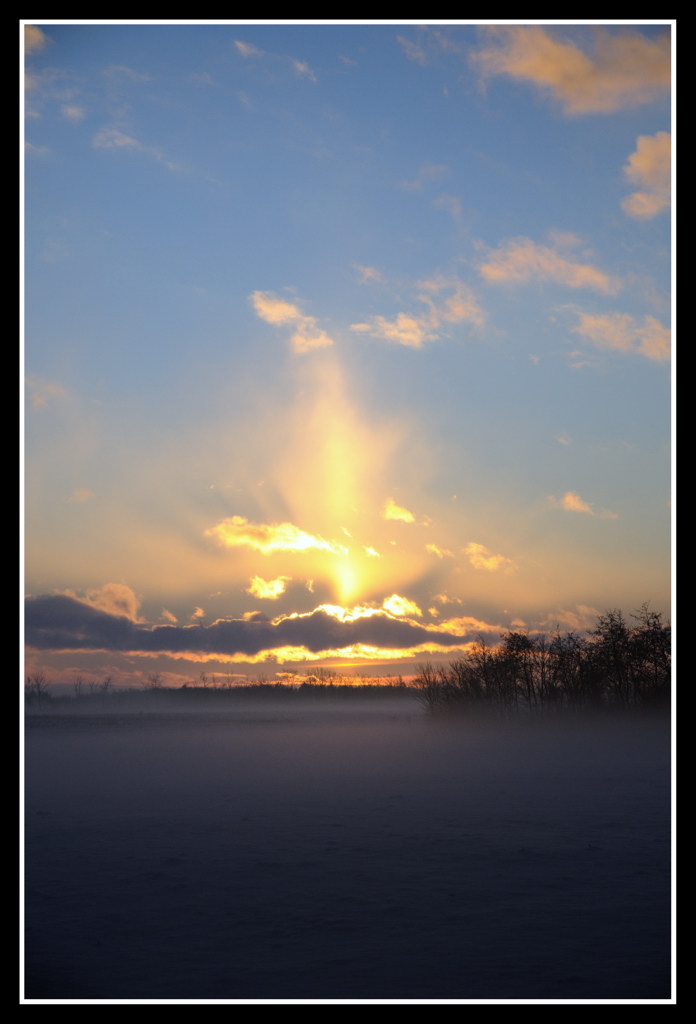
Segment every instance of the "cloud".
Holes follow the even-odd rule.
[[[25,55],[29,55],[41,51],[50,41],[48,36],[39,28],[33,25],[24,25],[24,45]]]
[[[584,514],[605,519],[614,519],[618,518],[617,514],[607,509],[596,511],[591,504],[580,497],[580,495],[574,492],[568,491],[560,498],[549,496],[548,501],[551,506],[566,511]]]
[[[277,599],[285,593],[286,584],[291,577],[281,576],[275,579],[267,581],[258,576],[254,576],[251,580],[246,592],[261,599],[266,599],[273,600]]]
[[[53,381],[48,381],[32,376],[27,379],[27,386],[30,402],[34,408],[40,408],[46,406],[50,400],[65,397],[66,393],[65,389],[60,383]]]
[[[470,542],[464,549],[464,553],[468,558],[471,565],[474,569],[490,572],[504,571],[509,572],[515,568],[514,564],[512,560],[500,554],[493,555],[484,545],[474,542]]]
[[[375,268],[356,263],[352,263],[353,267],[358,272],[360,279],[360,283],[366,283],[369,281],[373,281],[377,283],[382,283],[384,279],[381,273]]]
[[[93,491],[84,488],[80,488],[73,491],[67,500],[72,503],[82,503],[94,499],[96,496]]]
[[[542,26],[497,26],[486,29],[488,43],[470,55],[484,80],[497,75],[506,75],[519,81],[531,83],[559,103],[566,115],[607,114],[652,102],[666,95],[671,87],[671,43],[669,33],[664,32],[652,38],[633,30],[611,32],[598,26],[586,33],[589,53],[568,38],[562,39],[558,30],[552,34]]]
[[[106,613],[111,616],[123,617],[135,623],[139,621],[138,617],[140,603],[132,589],[124,584],[108,583],[99,588],[90,589],[82,597],[71,590],[63,591],[64,595],[90,608]]]
[[[419,349],[426,343],[437,340],[445,327],[450,324],[467,322],[480,327],[485,321],[485,315],[471,290],[459,280],[440,276],[417,283],[420,290],[417,299],[428,307],[428,312],[420,315],[399,312],[392,320],[380,315],[372,316],[369,321],[352,324],[350,329],[355,332],[366,333],[394,344]]]
[[[95,148],[112,149],[138,149],[142,148],[140,143],[134,138],[125,134],[118,129],[114,128],[104,128],[93,137],[92,144]]]
[[[398,313],[395,318],[390,320],[380,315],[372,316],[368,322],[355,323],[351,325],[351,330],[356,332],[365,333],[392,343],[412,348],[422,348],[425,342],[434,340],[438,335],[429,327],[427,319],[415,317],[404,313]]]
[[[453,621],[451,628],[427,627],[378,609],[356,609],[353,613],[323,605],[309,613],[286,615],[270,620],[258,613],[247,618],[218,620],[210,625],[149,625],[137,623],[123,615],[116,615],[69,595],[42,595],[27,599],[25,607],[25,641],[29,648],[55,651],[98,650],[137,654],[167,653],[173,656],[212,657],[239,659],[270,655],[286,660],[341,651],[358,654],[374,650],[410,653],[424,649],[453,650],[476,637],[468,626],[476,620]]]
[[[239,40],[233,40],[233,43],[239,54],[244,58],[257,57],[263,56],[264,52],[253,45]]]
[[[125,65],[112,65],[105,69],[103,73],[105,77],[116,80],[121,79],[126,79],[133,82],[139,83],[143,83],[151,81],[151,77],[148,73],[139,72]]]
[[[404,508],[397,505],[392,498],[388,498],[385,503],[382,513],[382,517],[387,520],[394,520],[409,523],[415,522],[415,517],[411,512]]]
[[[279,297],[271,292],[254,291],[250,297],[256,313],[264,321],[273,325],[290,325],[294,331],[290,339],[290,343],[295,353],[302,354],[320,348],[330,347],[334,344],[333,339],[318,326],[315,318],[302,313],[298,306]]]
[[[458,220],[462,214],[462,201],[457,197],[444,193],[433,201],[433,205],[438,208],[446,210],[451,215],[453,219]]]
[[[401,35],[397,35],[397,40],[407,57],[422,66],[427,65],[427,56],[425,50],[417,44]]]
[[[292,58],[291,62],[294,72],[300,77],[306,77],[311,81],[316,83],[318,79],[316,75],[309,65],[305,62],[297,59]]]
[[[627,215],[635,219],[651,219],[670,206],[671,198],[671,133],[661,131],[652,136],[638,136],[636,150],[629,157],[624,169],[625,175],[632,184],[638,186],[639,190],[626,197],[621,204],[622,208]]]
[[[277,551],[305,551],[311,549],[323,550],[336,554],[346,554],[347,549],[339,544],[327,541],[320,537],[309,534],[290,523],[270,524],[261,524],[251,523],[242,516],[235,516],[223,520],[205,531],[205,535],[213,537],[222,545],[226,547],[246,546],[267,554]]]
[[[543,624],[551,628],[558,626],[563,626],[567,629],[579,632],[585,632],[596,626],[597,620],[600,616],[600,611],[591,606],[577,605],[575,610],[560,610],[548,616]]]
[[[441,559],[445,557],[454,557],[452,552],[446,549],[442,549],[438,546],[432,543],[426,544],[426,550],[430,553]]]
[[[392,596],[384,600],[382,606],[384,610],[396,616],[413,616],[422,617],[422,611],[415,602],[394,593]]]
[[[408,191],[421,191],[426,185],[438,182],[447,175],[449,169],[446,165],[436,164],[427,162],[421,165],[415,179],[410,181],[405,180],[400,183],[401,187]]]
[[[641,355],[654,361],[666,361],[670,359],[671,332],[652,316],[645,316],[641,325],[635,318],[628,314],[583,314],[579,315],[579,324],[571,330],[589,339],[599,348]]]
[[[82,107],[74,104],[70,105],[66,104],[61,107],[61,113],[64,118],[74,123],[78,123],[84,119],[86,115],[86,110]]]
[[[558,248],[538,244],[528,238],[521,237],[510,241],[489,253],[487,261],[479,266],[479,273],[490,284],[521,284],[531,280],[550,281],[572,288],[587,288],[606,294],[615,294],[619,289],[621,283],[590,264],[576,262],[559,253]],[[557,242],[567,244],[570,239],[557,235]]]

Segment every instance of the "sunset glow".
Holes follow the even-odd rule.
[[[447,662],[484,635],[494,643],[507,628],[550,633],[561,623],[585,630],[606,607],[633,610],[646,601],[669,618],[671,602],[672,25],[295,23],[83,24],[38,22],[24,27],[24,556],[26,668],[67,686],[79,675],[139,686],[154,671],[170,686],[234,665],[241,679],[307,671],[338,663],[395,675],[413,673],[425,657]]]

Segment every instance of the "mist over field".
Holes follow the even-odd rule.
[[[508,721],[485,716],[441,720],[426,713],[409,691],[390,700],[281,702],[266,700],[193,713],[28,714],[25,749],[26,830],[25,995],[27,999],[124,1000],[665,1000],[670,998],[670,744],[668,715],[555,716]]]

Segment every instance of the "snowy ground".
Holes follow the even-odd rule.
[[[378,704],[274,708],[267,704],[215,715],[30,717],[26,729],[25,999],[319,1000],[665,1000],[670,998],[670,723],[640,719],[547,724],[437,723],[406,698]]]

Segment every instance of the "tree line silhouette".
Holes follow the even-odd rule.
[[[668,707],[671,693],[671,626],[645,604],[631,616],[635,625],[630,625],[618,608],[599,615],[595,628],[585,633],[556,631],[551,635],[510,630],[503,633],[495,646],[480,636],[464,655],[444,664],[425,663],[408,683],[401,677],[348,678],[322,667],[302,676],[287,672],[285,681],[240,681],[240,677],[200,674],[199,679],[175,688],[166,687],[160,672],[150,673],[139,688],[115,689],[109,676],[99,682],[75,678],[72,698],[54,698],[43,672],[26,678],[25,703],[28,709],[43,710],[70,702],[73,708],[102,705],[163,705],[165,700],[188,706],[239,698],[263,698],[274,696],[284,699],[414,695],[430,713],[497,709],[502,712],[537,711],[553,708],[595,709],[599,708]]]
[[[502,635],[500,645],[493,647],[481,636],[465,655],[454,660],[448,666],[422,665],[415,680],[421,703],[431,712],[497,708],[504,711],[537,710],[559,707],[589,709],[607,706],[620,708],[669,706],[671,686],[671,628],[659,612],[652,612],[646,603],[632,617],[636,624],[630,626],[619,609],[609,610],[598,616],[596,627],[584,634],[556,630],[552,636],[509,630]]]

